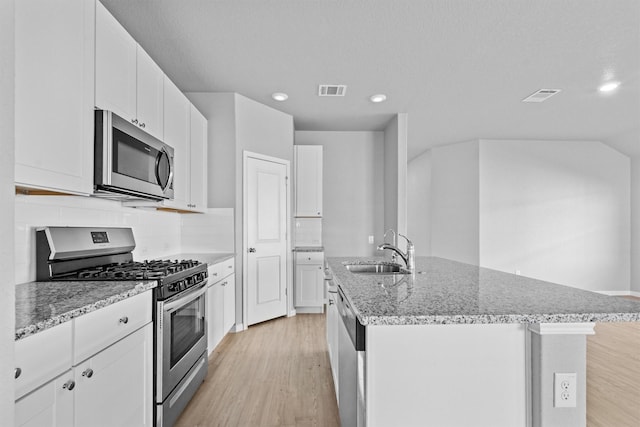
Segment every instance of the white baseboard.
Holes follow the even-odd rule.
[[[292,311],[291,309],[287,315],[287,317],[292,317],[296,316],[297,312],[296,313],[296,309],[292,309]]]
[[[606,295],[613,296],[624,296],[633,295],[635,294],[631,291],[594,291],[594,292]]]
[[[630,291],[630,295],[635,297],[639,297],[640,299],[640,291]]]
[[[324,312],[324,306],[320,306],[322,307],[297,307],[296,310],[299,313],[314,313],[319,314]]]
[[[246,329],[242,323],[237,323],[231,328],[230,332],[235,333],[244,331]]]

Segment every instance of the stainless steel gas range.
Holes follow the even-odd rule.
[[[158,260],[134,262],[132,252],[136,244],[131,228],[65,227],[45,227],[36,231],[36,252],[37,280],[104,281],[106,287],[110,281],[125,280],[156,280],[158,284],[154,291],[154,399],[156,427],[168,427],[173,425],[207,375],[207,323],[206,314],[207,264],[192,260]]]

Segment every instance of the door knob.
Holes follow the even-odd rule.
[[[256,249],[254,248],[249,248],[248,252],[251,253],[255,253],[256,251]]]

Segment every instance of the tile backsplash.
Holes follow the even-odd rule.
[[[88,197],[64,196],[24,196],[16,195],[15,204],[15,283],[22,283],[35,280],[35,228],[46,226],[86,226],[109,227],[132,227],[136,243],[136,247],[133,254],[135,260],[151,259],[183,252],[233,252],[233,209],[211,209],[209,214],[189,214],[185,215],[148,209],[123,207],[119,202]],[[183,235],[185,243],[183,247]]]

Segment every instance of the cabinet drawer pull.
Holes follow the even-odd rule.
[[[123,316],[123,317],[119,319],[119,322],[125,324],[127,324],[129,320],[127,316]]]
[[[88,378],[91,378],[93,375],[94,371],[90,368],[87,368],[82,374],[82,376],[84,376]]]
[[[232,265],[228,265],[229,270],[230,269],[234,267]]]
[[[335,302],[331,299],[329,299],[329,305],[333,305],[334,303]]]
[[[63,389],[66,389],[70,391],[74,389],[75,385],[75,383],[73,380],[69,380],[63,385]]]
[[[14,375],[15,379],[18,379],[20,376],[22,372],[22,369],[20,367],[16,367],[14,371]]]

